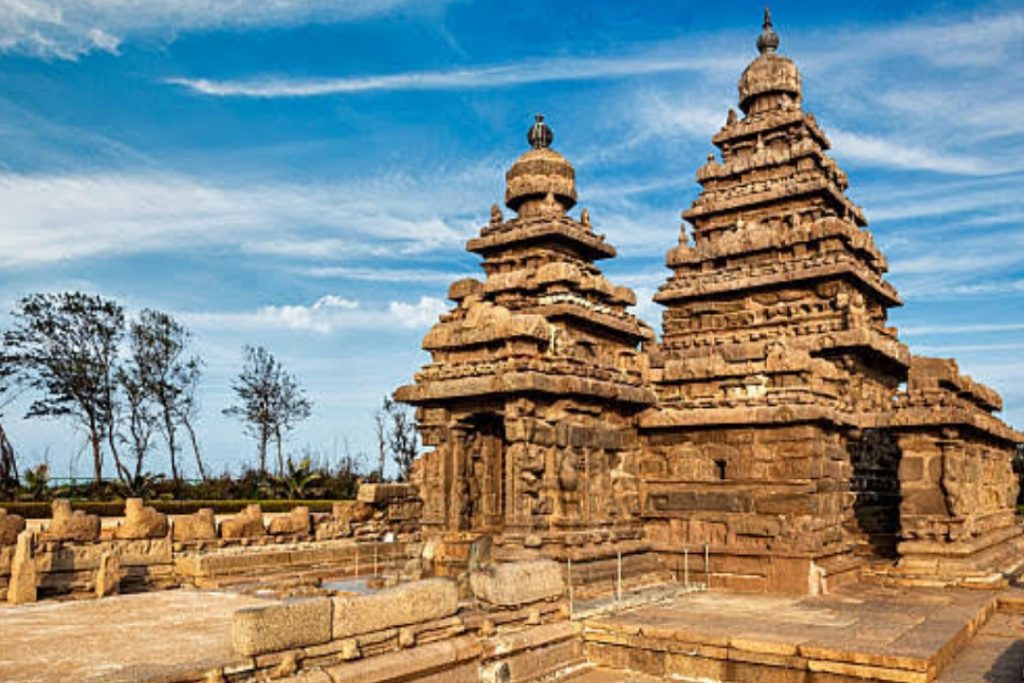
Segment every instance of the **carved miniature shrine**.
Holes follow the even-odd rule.
[[[666,259],[672,274],[654,297],[664,307],[662,340],[626,309],[636,302],[631,290],[609,283],[594,263],[616,256],[583,208],[578,219],[568,215],[577,200],[573,166],[550,147],[554,136],[540,116],[528,134],[531,148],[508,169],[505,203],[513,217],[492,206],[490,223],[466,247],[483,258],[484,280],[458,280],[448,291],[454,304],[423,340],[432,361],[396,397],[416,406],[424,444],[433,448],[416,463],[414,475],[424,501],[423,531],[453,541],[490,535],[506,556],[536,555],[594,560],[621,552],[654,554],[671,566],[677,553],[707,549],[711,584],[758,592],[817,593],[867,574],[888,582],[992,583],[1016,573],[1024,541],[1015,509],[1017,486],[1010,460],[1023,437],[991,414],[1002,406],[996,393],[961,375],[952,361],[913,357],[887,322],[887,311],[902,301],[884,277],[888,264],[872,240],[863,211],[846,197],[847,176],[828,155],[829,140],[802,104],[801,76],[793,61],[777,53],[779,39],[767,15],[755,58],[739,79],[739,108],[711,140],[718,149],[696,173],[702,192],[683,216],[690,225]]]

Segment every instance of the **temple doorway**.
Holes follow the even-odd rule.
[[[877,429],[864,430],[863,437],[851,446],[851,462],[852,468],[851,489],[854,494],[854,513],[856,518],[858,543],[863,552],[881,559],[896,559],[900,533],[900,489],[899,468],[901,452],[895,440],[888,431]]]

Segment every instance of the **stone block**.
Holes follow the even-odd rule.
[[[232,635],[235,654],[250,656],[300,647],[322,644],[331,640],[332,608],[331,598],[318,598],[289,600],[279,604],[241,609],[233,614]]]
[[[70,500],[60,499],[52,502],[52,519],[50,523],[45,529],[44,536],[45,540],[88,542],[93,542],[99,539],[101,523],[99,517],[95,515],[89,515],[80,510],[72,511]]]
[[[33,533],[29,530],[24,530],[17,536],[17,544],[11,566],[11,572],[8,586],[7,599],[10,604],[22,604],[35,602],[37,598],[38,573],[33,552]]]
[[[293,535],[297,534],[308,535],[311,529],[309,508],[306,506],[297,506],[286,515],[275,517],[270,522],[268,530],[271,535]]]
[[[125,523],[115,529],[115,536],[119,539],[135,539],[158,538],[166,536],[168,531],[168,524],[167,517],[153,508],[145,506],[141,498],[128,498],[125,503]]]
[[[174,541],[185,542],[203,540],[215,540],[217,536],[215,516],[213,508],[203,508],[192,514],[176,518],[173,523],[172,536]]]
[[[458,611],[458,593],[455,583],[446,579],[428,579],[409,583],[368,595],[333,597],[333,638],[340,639],[380,630],[434,620],[449,616]]]
[[[418,497],[418,488],[415,484],[403,483],[377,483],[373,484],[363,484],[358,488],[357,501],[369,504],[380,505],[404,499]]]
[[[118,555],[108,550],[101,556],[97,573],[95,588],[95,594],[97,598],[101,598],[119,593],[121,577],[120,561]]]
[[[262,511],[259,504],[248,505],[241,513],[234,517],[223,521],[220,528],[222,539],[233,539],[259,537],[264,536],[266,532],[263,524]]]
[[[480,601],[494,605],[513,606],[559,598],[565,591],[565,584],[559,564],[550,560],[535,560],[492,565],[470,573],[470,585],[474,595]]]
[[[14,514],[9,514],[6,509],[0,507],[0,546],[10,546],[16,544],[19,535],[26,527],[26,522],[21,516]]]

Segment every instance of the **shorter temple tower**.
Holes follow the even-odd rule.
[[[636,466],[638,451],[634,416],[654,402],[640,345],[653,339],[651,328],[625,310],[636,301],[632,290],[611,284],[594,264],[615,255],[615,249],[592,229],[586,208],[576,220],[567,214],[576,202],[574,169],[562,155],[552,149],[553,133],[540,115],[527,134],[530,147],[508,170],[505,203],[517,215],[506,220],[497,206],[492,206],[490,221],[466,247],[483,258],[484,280],[466,279],[453,283],[448,294],[456,306],[429,331],[422,344],[432,361],[417,374],[415,384],[398,389],[395,398],[416,406],[423,442],[434,449],[416,462],[413,479],[422,485],[424,531],[447,533],[448,541],[492,535],[503,553],[558,554],[566,543],[587,546],[639,536]]]

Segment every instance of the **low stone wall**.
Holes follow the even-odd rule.
[[[327,683],[357,682],[364,683],[407,680],[466,682],[497,681],[517,682],[538,680],[581,661],[582,647],[577,627],[569,621],[566,588],[559,565],[549,561],[534,561],[485,567],[469,576],[470,598],[461,601],[455,581],[439,578],[420,580],[375,593],[295,600],[237,611],[234,616],[233,639],[238,661],[206,673],[205,681],[240,681],[267,676],[300,675],[296,680]]]
[[[184,584],[200,585],[214,583],[215,577],[254,575],[268,571],[327,566],[351,568],[353,573],[377,571],[379,565],[399,570],[408,557],[409,542],[417,540],[418,493],[410,484],[374,484],[362,486],[358,501],[337,501],[331,514],[313,514],[301,505],[290,512],[267,519],[258,505],[251,505],[237,515],[218,520],[211,508],[171,518],[145,505],[141,499],[127,499],[124,519],[115,526],[104,527],[99,517],[73,509],[69,500],[54,501],[50,520],[27,530],[25,520],[0,508],[0,600],[6,599],[15,557],[16,540],[21,532],[29,533],[30,558],[35,568],[38,597],[95,592],[97,575],[105,555],[117,559],[119,579],[111,584],[127,591],[167,588]]]

